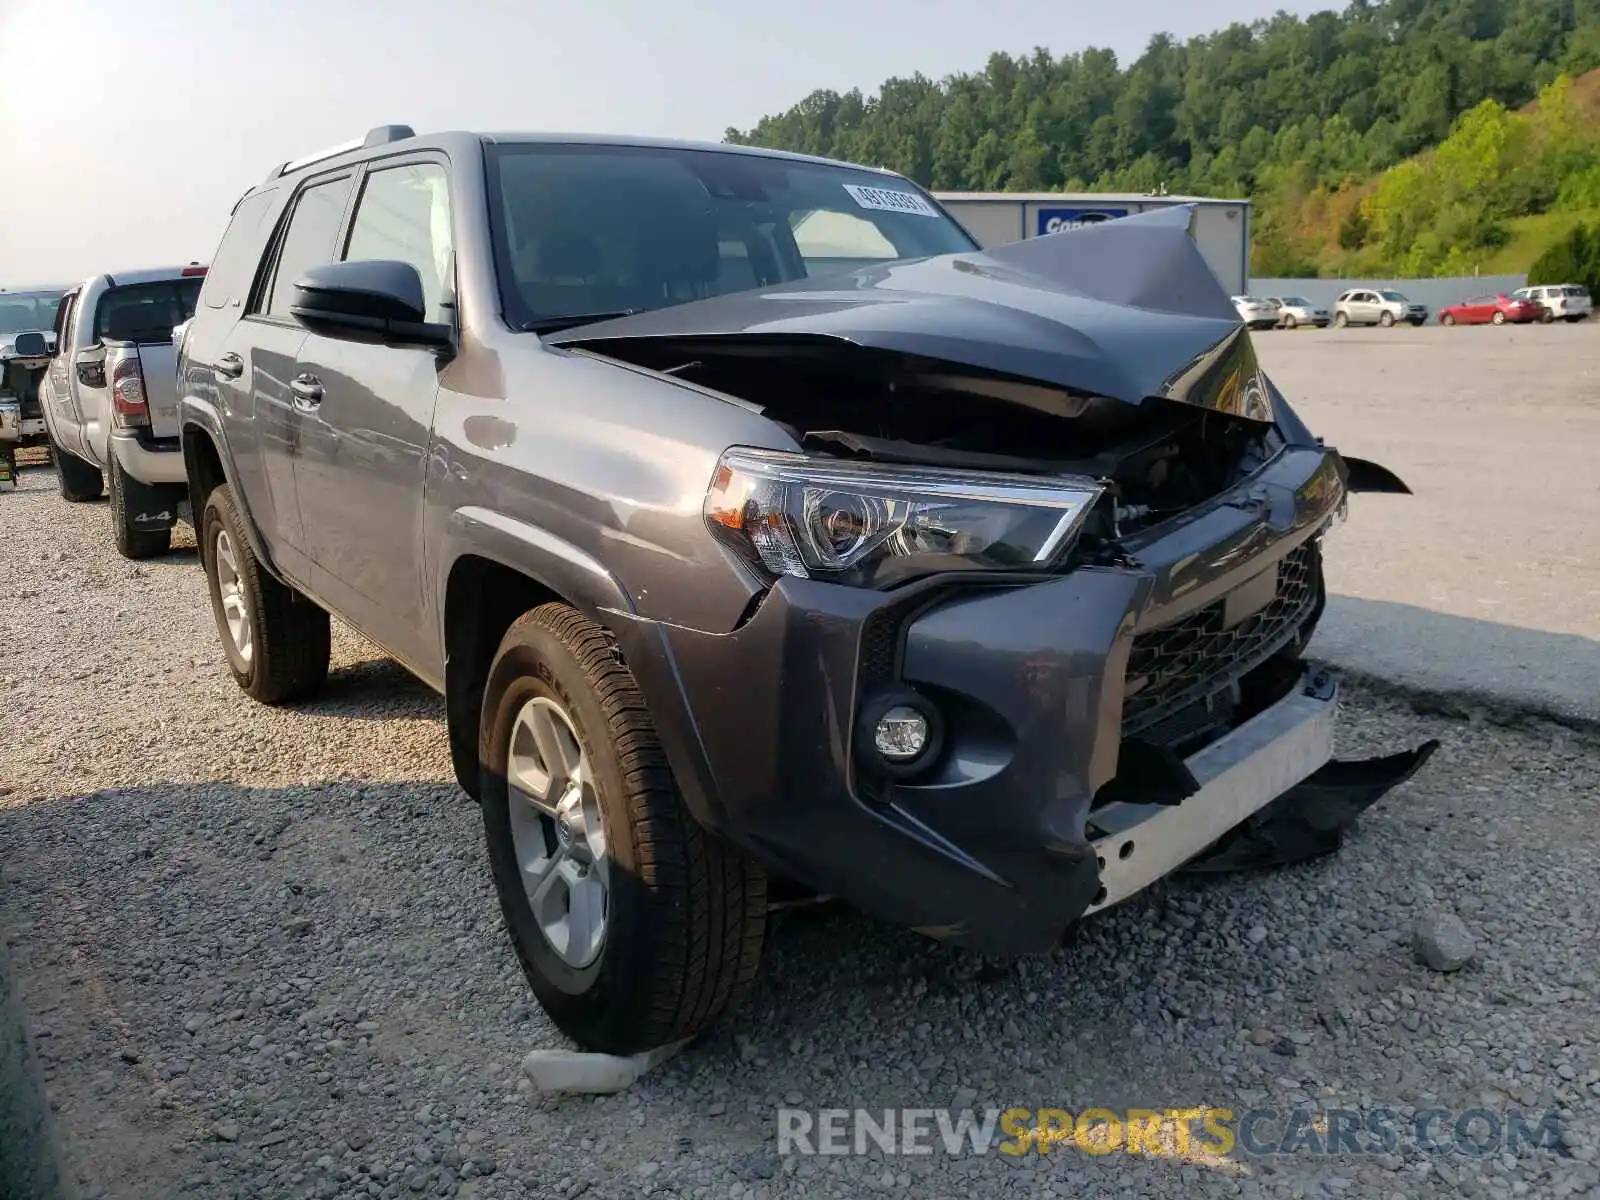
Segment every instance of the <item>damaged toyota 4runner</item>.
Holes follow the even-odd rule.
[[[265,703],[309,697],[326,679],[333,612],[444,694],[455,775],[480,804],[504,919],[533,990],[559,1026],[585,1047],[628,1053],[697,1034],[753,980],[774,881],[983,952],[1045,952],[1079,921],[1181,868],[1228,869],[1294,861],[1333,849],[1352,817],[1420,766],[1432,744],[1363,763],[1331,761],[1337,683],[1301,656],[1324,608],[1323,541],[1354,491],[1406,491],[1394,476],[1315,439],[1258,366],[1249,335],[1173,209],[983,251],[920,187],[887,172],[765,151],[616,139],[414,134],[389,125],[352,144],[278,168],[238,204],[180,349],[182,451],[221,643],[239,685]]]

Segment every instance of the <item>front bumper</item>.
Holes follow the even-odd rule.
[[[1332,682],[1306,676],[1298,659],[1324,603],[1317,540],[1343,506],[1343,468],[1334,452],[1304,445],[1286,449],[1252,478],[1174,522],[1126,541],[1129,563],[1025,581],[941,578],[886,594],[790,577],[777,582],[741,628],[720,636],[638,620],[619,622],[619,634],[694,816],[783,874],[891,922],[985,951],[1047,950],[1079,917],[1128,897],[1196,855],[1328,762],[1335,704]],[[932,703],[944,719],[943,751],[929,771],[909,781],[875,774],[856,728],[859,712],[876,697],[904,687]],[[1188,794],[1153,806],[1149,771],[1188,777]]]

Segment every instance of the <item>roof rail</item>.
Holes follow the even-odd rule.
[[[362,138],[353,139],[300,158],[283,163],[268,175],[267,182],[320,161],[361,149],[376,147],[416,136],[411,126],[395,124],[374,127]]]
[[[415,131],[409,125],[394,124],[375,127],[368,132],[363,143],[365,149],[415,137]]]

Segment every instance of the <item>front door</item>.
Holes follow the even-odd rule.
[[[383,647],[411,662],[430,662],[438,653],[428,642],[423,619],[422,521],[425,468],[441,362],[434,352],[312,334],[303,344],[293,385],[301,432],[295,477],[307,547],[317,573],[317,589]],[[429,323],[447,323],[454,315],[454,270],[448,176],[442,161],[421,157],[367,172],[351,221],[344,261],[399,260],[414,266],[421,276]]]

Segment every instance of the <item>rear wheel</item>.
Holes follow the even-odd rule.
[[[1395,323],[1395,318],[1393,314],[1386,310],[1380,314],[1379,321],[1380,326],[1384,328],[1392,327]]]
[[[200,521],[200,546],[218,630],[233,675],[240,688],[259,702],[276,704],[302,698],[319,690],[326,680],[331,650],[329,615],[315,603],[266,572],[255,559],[229,486],[221,485],[210,494]]]
[[[701,827],[684,806],[636,683],[607,631],[563,604],[546,604],[520,617],[506,633],[490,669],[480,723],[481,805],[491,866],[506,925],[530,987],[557,1026],[585,1049],[627,1055],[695,1036],[741,998],[756,976],[766,920],[766,878],[757,864]]]
[[[1287,330],[1292,331],[1296,329],[1298,324],[1297,319],[1293,314],[1287,314],[1283,319],[1283,327]]]
[[[62,449],[52,442],[51,447],[61,495],[66,501],[77,503],[98,500],[104,489],[104,478],[100,469]]]
[[[137,560],[168,553],[171,543],[171,529],[143,530],[136,528],[134,519],[137,514],[130,502],[126,476],[119,462],[113,455],[110,467],[109,500],[117,549],[126,558]]]
[[[1555,319],[1555,314],[1546,308],[1540,316],[1540,322],[1543,324],[1551,324]]]

